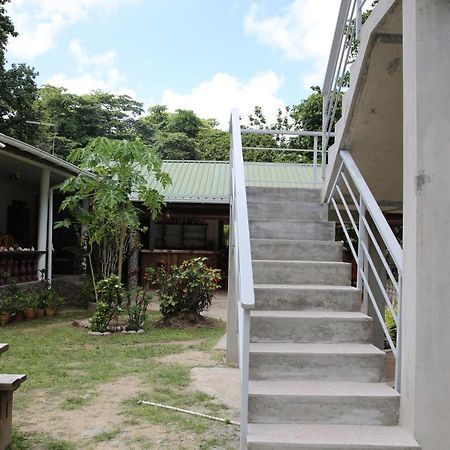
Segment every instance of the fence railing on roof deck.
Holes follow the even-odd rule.
[[[387,341],[395,358],[395,388],[400,392],[401,326],[400,316],[402,300],[402,278],[403,258],[402,249],[394,234],[365,181],[349,152],[341,149],[340,154],[341,162],[327,203],[334,208],[346,238],[348,246],[357,265],[357,287],[363,290],[363,312],[368,313],[370,303],[375,314],[374,320],[378,319]],[[392,318],[392,329],[388,329],[385,318],[387,310]],[[345,226],[350,223],[350,230]],[[389,291],[394,288],[394,295]]]
[[[323,148],[327,150],[329,141],[335,122],[336,113],[338,109],[342,91],[348,84],[347,72],[354,59],[356,50],[359,43],[364,11],[368,8],[369,4],[368,0],[341,0],[341,2],[335,32],[322,91],[323,101],[323,123],[322,128],[323,132],[322,141]]]
[[[323,162],[326,161],[326,155],[324,149],[320,149],[319,140],[322,136],[322,132],[318,131],[289,130],[273,129],[260,129],[242,128],[240,130],[241,134],[246,135],[252,134],[255,135],[270,135],[285,139],[293,138],[306,137],[311,138],[313,143],[312,148],[292,148],[287,146],[269,147],[247,146],[241,147],[245,151],[253,150],[265,152],[288,153],[293,153],[307,155],[309,162],[303,165],[312,167],[312,179],[308,181],[293,180],[292,184],[299,187],[303,184],[303,187],[310,187],[317,188],[321,187],[323,180],[323,169],[322,171]],[[287,180],[280,180],[280,183],[287,184]],[[247,180],[250,182],[257,182],[263,180]],[[335,133],[331,133],[332,138]],[[277,183],[274,179],[272,183]],[[312,161],[310,156],[312,153]]]
[[[241,410],[240,445],[241,449],[246,449],[248,414],[249,353],[250,339],[250,310],[254,308],[255,304],[252,264],[246,190],[240,124],[238,111],[234,108],[231,113],[230,130],[231,135],[230,144],[230,233],[229,253],[230,257],[230,282],[234,284],[228,288],[234,292],[237,309],[239,362],[241,387]]]

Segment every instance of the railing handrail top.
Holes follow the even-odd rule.
[[[323,97],[328,97],[331,91],[331,86],[339,53],[346,24],[346,21],[351,0],[342,0],[339,11],[334,35],[331,48],[330,55],[327,66],[326,74],[324,80],[322,91]]]
[[[272,135],[281,134],[297,136],[320,137],[324,136],[322,131],[291,130],[271,129],[260,129],[244,128],[240,129],[241,134],[253,134]],[[329,134],[332,138],[336,134],[333,132]]]
[[[402,254],[402,250],[378,204],[353,159],[347,150],[341,150],[340,155],[367,208],[384,242],[400,272],[402,272],[403,261]]]
[[[242,269],[247,270],[247,278],[245,283],[241,283],[241,291],[242,293],[240,305],[245,309],[251,309],[255,307],[255,301],[251,252],[250,242],[249,227],[245,181],[245,176],[239,118],[239,114],[237,109],[233,108],[231,112],[231,119],[230,124],[233,154],[233,164],[231,169],[235,171],[235,177],[232,177],[232,182],[235,183],[236,199],[236,206],[233,205],[237,220],[237,225],[238,229],[237,238],[238,258],[241,260],[239,265],[241,269],[241,273],[237,274],[238,277],[242,277]],[[239,147],[240,151],[235,150]]]

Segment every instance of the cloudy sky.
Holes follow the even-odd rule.
[[[232,107],[239,107],[243,116],[250,113],[254,105],[261,105],[269,118],[283,105],[297,103],[309,94],[309,86],[322,84],[340,0],[62,0],[13,0],[7,8],[20,35],[9,42],[8,62],[26,62],[39,70],[39,82],[63,86],[74,93],[86,93],[94,89],[101,89],[130,95],[148,106],[159,103],[165,104],[172,110],[179,108],[193,109],[201,117],[214,117],[225,125]]]

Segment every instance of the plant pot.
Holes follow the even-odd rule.
[[[45,312],[44,308],[38,308],[36,311],[36,316],[39,317],[40,317],[44,316]]]
[[[48,316],[54,316],[56,312],[57,311],[53,308],[47,307],[45,309],[45,315]]]
[[[0,325],[2,326],[8,323],[10,319],[10,314],[7,312],[4,312],[0,313]]]
[[[15,313],[14,320],[15,322],[19,322],[23,321],[24,317],[24,313],[21,311],[19,311]]]
[[[36,316],[36,310],[33,308],[26,308],[24,311],[24,316],[26,320],[31,320],[35,318]]]

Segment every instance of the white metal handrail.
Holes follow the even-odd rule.
[[[370,300],[396,361],[395,380],[395,388],[400,391],[401,325],[400,318],[402,295],[402,274],[403,266],[402,249],[353,159],[348,151],[341,150],[339,154],[341,159],[341,163],[328,199],[328,204],[333,206],[341,225],[351,252],[357,264],[357,287],[363,290],[363,309],[367,314]],[[395,291],[397,300],[397,311],[388,294],[386,283],[382,281],[384,276],[377,266],[372,255],[377,255],[383,266],[383,270],[390,281]],[[385,323],[385,310],[386,306],[390,312],[397,328],[397,340],[394,342]],[[345,224],[350,223],[356,235],[357,241],[357,246],[353,243]],[[374,288],[378,289],[382,296],[385,306],[380,308],[374,293]],[[386,259],[388,254],[396,267],[394,271]],[[344,212],[348,220],[344,220]]]
[[[326,152],[331,132],[334,126],[335,118],[341,96],[341,93],[346,84],[346,75],[352,62],[354,56],[352,50],[359,43],[362,23],[363,12],[366,6],[367,0],[342,0],[339,12],[332,45],[322,92],[323,100],[323,126],[322,147]]]
[[[238,321],[238,339],[241,388],[241,418],[240,441],[241,449],[246,449],[248,414],[249,353],[250,339],[250,310],[254,308],[255,303],[249,227],[242,144],[239,115],[237,109],[233,109],[231,114],[230,129],[231,136],[230,145],[230,167],[231,171],[230,208],[230,266],[234,273],[232,280],[234,284],[233,289],[236,297]]]
[[[313,161],[311,165],[313,169],[313,181],[312,183],[314,187],[319,187],[322,183],[322,178],[318,176],[318,167],[322,168],[321,172],[324,173],[323,167],[326,156],[323,150],[319,152],[319,140],[322,136],[322,131],[316,131],[292,130],[282,129],[259,129],[243,128],[239,131],[243,134],[268,135],[301,137],[309,137],[313,138],[313,149],[303,149],[284,147],[280,146],[276,147],[258,147],[254,146],[250,147],[242,147],[243,150],[251,150],[272,151],[281,152],[304,153],[313,153]],[[334,133],[330,132],[330,137],[334,137]]]

